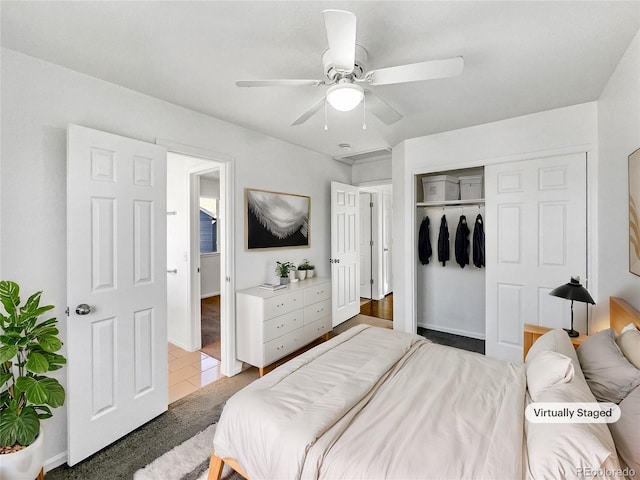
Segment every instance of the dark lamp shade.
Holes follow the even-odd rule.
[[[552,290],[549,294],[550,295],[570,300],[593,304],[595,303],[588,291],[581,285],[577,279],[571,277],[571,281]]]

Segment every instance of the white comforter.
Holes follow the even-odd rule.
[[[472,479],[523,478],[523,417],[526,380],[523,365],[498,361],[480,355],[430,343],[421,337],[368,326],[358,326],[298,357],[234,395],[226,405],[216,431],[214,450],[218,456],[235,458],[251,479],[382,478],[392,479],[431,478]]]

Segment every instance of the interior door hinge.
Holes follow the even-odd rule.
[[[374,284],[374,280],[372,279],[370,279],[370,284],[373,285]]]
[[[66,311],[65,309],[66,316],[69,316],[69,307],[66,307]]]
[[[370,208],[373,208],[374,204],[373,202],[370,202]]]
[[[373,246],[374,244],[375,243],[371,240],[370,242],[370,246]]]

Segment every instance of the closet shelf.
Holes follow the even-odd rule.
[[[467,200],[455,200],[439,201],[419,202],[415,205],[418,207],[432,207],[449,206],[472,205],[484,205],[485,201],[484,199],[471,199]]]

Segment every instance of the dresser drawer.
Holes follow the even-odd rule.
[[[317,286],[311,287],[306,288],[304,292],[304,301],[306,306],[325,300],[329,299],[331,295],[331,283],[328,282]]]
[[[268,298],[264,300],[264,310],[265,320],[284,314],[303,307],[303,291],[296,291]]]
[[[332,317],[328,316],[326,317],[311,323],[304,326],[304,335],[306,343],[310,342],[332,330],[331,318]]]
[[[303,310],[301,309],[267,320],[263,325],[264,342],[267,342],[299,328],[303,327]]]
[[[331,314],[331,300],[324,300],[324,301],[305,307],[304,312],[304,321],[305,325],[307,325]]]
[[[268,365],[276,361],[302,347],[305,343],[304,334],[304,330],[301,328],[296,330],[270,341],[264,344],[264,365]]]

